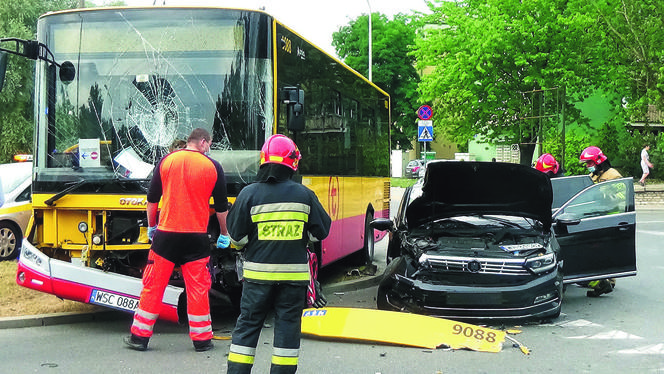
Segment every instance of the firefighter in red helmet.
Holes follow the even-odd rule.
[[[621,178],[623,177],[616,169],[612,168],[607,156],[602,151],[598,146],[589,146],[582,151],[579,157],[579,161],[584,164],[590,173],[590,176],[595,183],[603,182],[609,180]],[[602,279],[588,282],[588,286],[592,289],[586,293],[588,297],[597,297],[603,294],[612,292],[615,285],[615,279]]]
[[[549,153],[542,154],[537,160],[535,167],[538,170],[545,173],[549,178],[553,178],[563,176],[563,171],[556,159]]]
[[[295,373],[297,369],[301,330],[301,318],[310,279],[310,271],[307,253],[307,242],[323,240],[329,233],[331,220],[313,192],[303,185],[292,180],[301,156],[297,147],[291,139],[283,135],[273,135],[263,145],[260,157],[260,166],[256,182],[242,189],[228,214],[228,229],[231,241],[238,249],[244,251],[243,274],[244,281],[240,306],[240,314],[232,334],[232,340],[228,357],[228,373],[250,373],[253,366],[259,336],[265,320],[270,312],[274,312],[274,339],[270,373]]]
[[[622,176],[616,169],[612,168],[607,156],[602,151],[599,147],[591,146],[584,149],[581,153],[579,159],[581,163],[584,163],[589,172],[592,179],[596,183],[614,179],[622,178]]]

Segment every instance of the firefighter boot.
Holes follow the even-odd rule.
[[[609,293],[613,291],[613,287],[608,279],[601,279],[603,280],[593,281],[589,282],[589,286],[593,289],[587,292],[587,297],[599,297],[600,295]]]
[[[196,352],[202,352],[207,351],[213,348],[214,346],[211,340],[204,340],[202,341],[193,341],[194,348]]]
[[[146,351],[149,339],[148,337],[140,337],[133,334],[132,335],[124,337],[123,342],[130,348],[134,350],[141,351]]]

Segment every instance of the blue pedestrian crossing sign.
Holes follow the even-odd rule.
[[[429,120],[420,120],[418,126],[418,141],[425,142],[429,142],[433,141],[433,121]]]

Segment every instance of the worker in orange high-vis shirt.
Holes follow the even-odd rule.
[[[209,218],[209,201],[212,196],[221,234],[217,241],[217,247],[226,248],[230,243],[226,223],[228,203],[224,173],[220,164],[207,156],[211,141],[210,133],[204,129],[198,128],[193,130],[187,141],[186,148],[173,151],[162,158],[155,168],[147,196],[148,235],[152,243],[143,277],[143,287],[138,308],[134,315],[131,334],[123,340],[130,348],[141,351],[146,350],[162,305],[162,299],[175,265],[180,266],[184,277],[187,300],[187,313],[189,325],[189,334],[196,351],[206,351],[213,348],[210,309],[208,294],[211,284],[211,276],[207,267],[210,255],[210,247],[207,229]],[[157,212],[160,200],[162,204],[157,226]]]

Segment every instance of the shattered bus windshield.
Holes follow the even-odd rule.
[[[137,9],[119,9],[114,12],[64,12],[41,18],[40,39],[45,41],[61,66],[58,70],[41,63],[37,70],[41,106],[48,109],[38,111],[38,126],[36,163],[42,182],[74,182],[83,179],[149,179],[155,163],[171,150],[182,146],[192,129],[199,127],[209,130],[214,139],[209,156],[221,162],[229,180],[241,183],[251,182],[258,168],[258,152],[273,121],[272,63],[269,57],[268,17],[260,13],[196,8],[185,11],[164,10],[157,18],[153,10]],[[73,80],[63,79],[67,65],[75,69]]]

